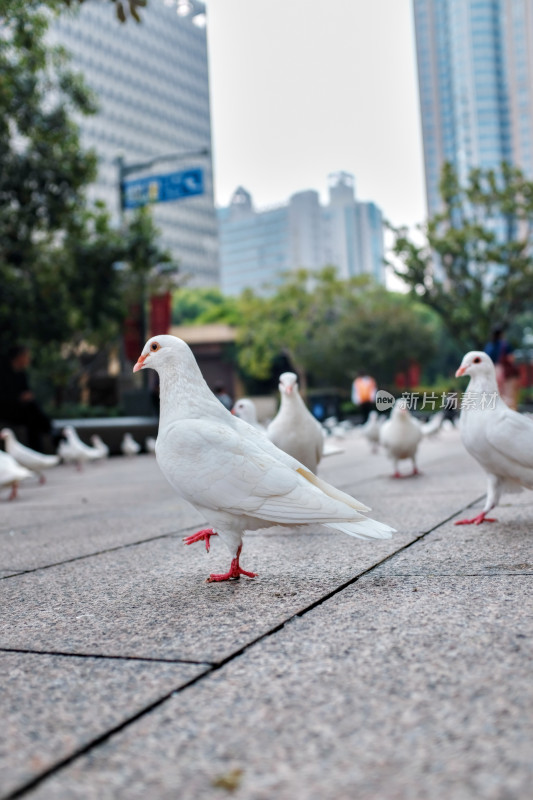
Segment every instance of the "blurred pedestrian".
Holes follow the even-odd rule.
[[[360,371],[352,384],[351,398],[354,405],[359,406],[361,412],[363,416],[362,423],[366,422],[370,413],[375,407],[375,401],[377,389],[377,385],[374,378],[364,371]]]
[[[231,411],[233,404],[233,400],[227,392],[223,384],[219,383],[214,387],[214,393],[216,396],[225,407],[226,408]]]
[[[49,418],[40,408],[30,387],[28,375],[28,371],[31,361],[31,353],[28,347],[24,345],[14,345],[8,353],[7,364],[3,369],[0,375],[0,419],[3,426],[8,427],[12,426],[24,428],[26,443],[32,449],[43,452],[43,436],[51,433],[51,423]]]
[[[509,407],[516,410],[518,405],[518,397],[520,385],[520,371],[514,360],[512,352],[512,348],[505,338],[503,328],[498,326],[493,329],[491,339],[487,344],[484,351],[489,355],[495,365],[496,377],[499,391],[502,398]]]

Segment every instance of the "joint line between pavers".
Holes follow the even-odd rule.
[[[108,553],[118,551],[129,547],[133,547],[162,539],[181,535],[197,528],[199,524],[194,524],[178,530],[169,532],[145,539],[143,539],[94,552],[78,556],[58,562],[42,565],[37,567],[16,572],[0,577],[0,580],[4,580],[56,567]]]
[[[90,659],[133,661],[138,661],[154,663],[183,664],[206,666],[214,666],[218,662],[214,662],[207,660],[196,660],[180,658],[169,658],[142,656],[108,654],[92,653],[79,653],[60,651],[46,651],[22,648],[17,648],[7,647],[0,645],[0,653],[13,653],[33,655],[40,655],[57,657]]]
[[[175,688],[119,724],[105,732],[29,781],[9,795],[5,796],[2,800],[16,800],[77,759],[107,741],[113,736],[160,706],[170,698],[193,686],[200,681],[216,672],[257,644],[274,635],[295,619],[302,616],[333,597],[399,553],[411,546],[461,513],[482,499],[484,495],[481,495],[440,522],[391,554],[309,605],[292,614],[286,619],[211,666],[187,682]]]

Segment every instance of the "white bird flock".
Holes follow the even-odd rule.
[[[520,491],[524,488],[533,489],[533,420],[509,408],[499,395],[494,364],[488,355],[480,351],[470,351],[464,357],[455,377],[469,375],[468,392],[480,399],[479,403],[462,408],[459,424],[462,441],[467,450],[478,462],[487,474],[487,497],[482,512],[474,518],[459,520],[455,524],[477,524],[496,521],[485,515],[499,503],[502,493]],[[490,402],[494,396],[495,402]]]
[[[204,514],[212,526],[184,539],[186,544],[204,540],[208,550],[211,536],[219,535],[233,557],[228,573],[211,575],[208,580],[218,582],[256,574],[242,569],[239,562],[244,532],[272,526],[298,527],[317,523],[362,539],[389,539],[393,530],[390,526],[364,516],[367,507],[317,477],[298,460],[279,449],[260,432],[226,410],[209,389],[189,347],[177,337],[162,335],[149,338],[134,368],[134,372],[151,367],[158,372],[160,383],[160,420],[156,448],[157,462],[166,478],[177,493]]]
[[[314,473],[322,456],[324,447],[324,434],[321,426],[307,408],[299,392],[296,373],[286,372],[279,376],[279,388],[281,400],[279,411],[267,428],[267,435],[274,445],[294,458]]]
[[[57,452],[61,459],[66,463],[75,463],[78,470],[81,471],[84,463],[100,459],[102,455],[98,450],[85,444],[79,437],[75,429],[72,425],[67,425],[63,430],[63,434],[67,440],[62,440],[59,444]]]
[[[58,465],[60,460],[58,455],[47,455],[34,450],[20,443],[12,430],[8,428],[4,428],[0,433],[0,437],[4,440],[5,444],[6,452],[10,455],[22,466],[35,473],[39,476],[39,482],[44,484],[45,480],[44,471]]]

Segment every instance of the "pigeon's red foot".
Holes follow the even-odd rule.
[[[458,525],[463,525],[474,524],[478,525],[484,522],[497,522],[497,519],[491,518],[486,517],[486,512],[483,512],[474,518],[470,519],[465,519],[457,521],[453,524]]]
[[[183,541],[186,545],[190,545],[199,541],[205,541],[206,552],[210,551],[210,537],[219,535],[211,529],[203,529],[192,535],[187,537],[183,537]]]
[[[236,557],[231,562],[230,570],[224,574],[211,574],[206,582],[219,582],[239,579],[242,574],[250,578],[256,577],[256,573],[245,571],[240,567],[239,562],[240,555],[242,548],[242,543],[238,549]]]
[[[403,474],[401,473],[397,470],[391,477],[395,479],[400,479],[407,478],[420,475],[421,474],[417,468],[414,468],[413,472],[408,474]]]
[[[39,479],[39,484],[42,485],[46,483],[46,476],[45,478],[44,474],[40,474]]]
[[[18,493],[18,482],[13,482],[10,495],[9,496],[8,500],[12,501],[13,500],[17,499]]]

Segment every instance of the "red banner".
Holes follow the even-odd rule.
[[[140,327],[140,304],[132,304],[129,308],[128,315],[124,322],[124,352],[125,356],[129,361],[136,362],[145,343],[141,342]]]
[[[169,333],[171,321],[171,293],[167,292],[161,295],[150,297],[150,336]]]

